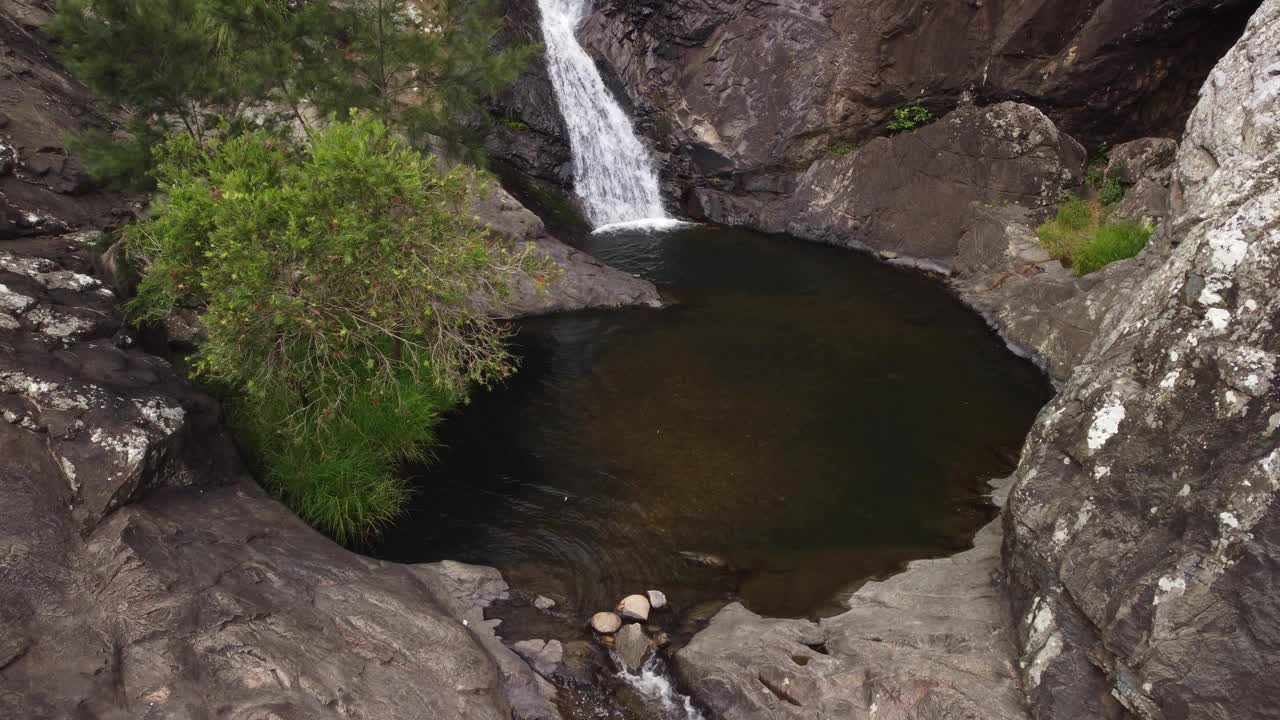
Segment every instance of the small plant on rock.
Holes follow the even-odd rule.
[[[896,132],[910,131],[929,124],[934,120],[932,113],[924,107],[919,105],[914,105],[894,110],[894,118],[888,125],[889,130]]]
[[[859,148],[858,144],[850,142],[837,142],[830,145],[829,152],[833,155],[839,157],[843,157],[856,152]]]
[[[1103,183],[1097,190],[1099,200],[1105,208],[1118,204],[1124,198],[1125,190],[1118,180],[1110,180]]]

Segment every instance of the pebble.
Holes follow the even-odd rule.
[[[627,596],[618,604],[617,609],[624,619],[634,620],[642,622],[647,621],[650,610],[650,603],[649,599],[642,595],[635,594]]]
[[[536,609],[544,611],[551,609],[556,605],[556,602],[550,598],[538,595],[533,602],[533,605]]]
[[[622,624],[622,619],[616,614],[612,612],[601,612],[595,614],[592,618],[590,623],[593,630],[602,634],[611,634],[617,632]]]

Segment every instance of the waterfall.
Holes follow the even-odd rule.
[[[667,219],[661,200],[658,180],[648,151],[638,138],[629,118],[605,86],[595,64],[577,40],[575,30],[583,16],[588,0],[538,0],[550,76],[570,137],[576,192],[583,202],[588,218],[595,227],[647,219]]]

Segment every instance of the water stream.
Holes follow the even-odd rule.
[[[575,32],[587,7],[587,0],[539,0],[547,63],[557,99],[569,132],[573,163],[575,188],[588,218],[595,227],[648,219],[664,219],[668,217],[663,207],[658,180],[649,151],[637,136],[627,115],[607,89],[594,62],[577,40]]]

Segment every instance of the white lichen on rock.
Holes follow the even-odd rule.
[[[1100,450],[1118,431],[1121,423],[1126,415],[1126,410],[1117,398],[1112,397],[1095,415],[1087,435],[1087,447],[1092,451]]]

